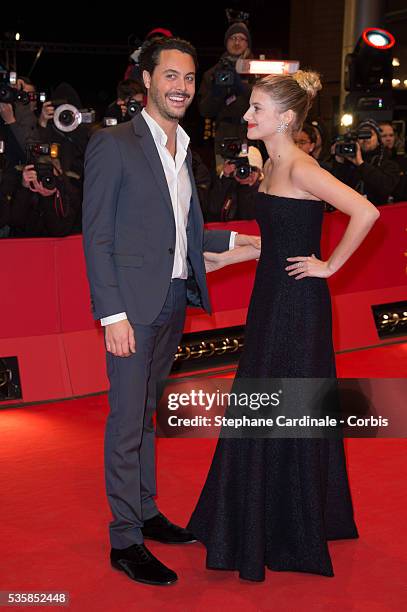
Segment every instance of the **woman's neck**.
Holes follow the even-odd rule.
[[[284,160],[294,152],[298,150],[291,136],[284,134],[274,134],[270,139],[264,141],[268,154],[274,166],[275,165]]]

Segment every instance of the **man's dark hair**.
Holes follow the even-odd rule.
[[[175,37],[173,38],[165,38],[155,39],[145,42],[142,47],[139,58],[139,63],[141,74],[145,69],[151,76],[159,61],[161,52],[165,50],[176,50],[189,55],[193,58],[196,70],[198,65],[196,49],[188,41]]]
[[[316,144],[317,138],[315,131],[311,125],[304,123],[301,130],[299,131],[302,131],[307,134],[311,142],[311,143]]]
[[[121,99],[125,99],[140,93],[144,94],[144,88],[140,82],[134,79],[126,79],[119,82],[117,88],[117,97]]]
[[[34,83],[32,81],[29,77],[25,76],[20,76],[20,74],[18,78],[23,81],[26,85],[29,85],[35,87]]]

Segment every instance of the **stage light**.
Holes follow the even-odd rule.
[[[378,28],[366,28],[362,34],[364,39],[367,44],[375,48],[384,49],[388,49],[393,47],[395,43],[395,39],[391,33],[385,30]]]
[[[394,67],[399,67],[400,65],[400,60],[398,58],[394,57],[393,56],[392,65]]]
[[[355,123],[367,118],[372,118],[378,121],[387,121],[393,119],[394,102],[393,97],[393,88],[401,84],[395,82],[393,78],[393,64],[392,49],[395,43],[394,37],[391,33],[379,28],[368,28],[363,31],[356,44],[353,53],[347,55],[345,62],[345,89],[350,92],[345,99],[343,111],[355,114]]]
[[[295,60],[284,60],[280,61],[257,59],[238,59],[236,63],[236,71],[240,74],[255,74],[259,75],[278,74],[291,74],[295,72],[299,69],[299,61]]]
[[[368,91],[380,89],[389,89],[391,85],[393,65],[393,59],[391,50],[395,43],[395,39],[391,33],[377,28],[367,28],[362,33],[358,40],[353,53],[348,55],[346,59],[346,66],[347,70],[345,87],[349,91],[363,90]]]
[[[392,79],[392,86],[394,87],[398,87],[396,86],[400,85],[400,79],[394,78],[396,79]]]
[[[349,113],[346,113],[342,115],[341,121],[341,125],[344,127],[350,127],[353,123],[353,115]]]

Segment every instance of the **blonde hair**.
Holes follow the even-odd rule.
[[[269,94],[271,98],[276,104],[281,113],[291,110],[295,113],[295,118],[290,127],[292,133],[300,130],[315,97],[317,93],[322,87],[319,73],[312,71],[305,71],[299,70],[291,75],[270,75],[257,80],[254,87],[262,90]]]

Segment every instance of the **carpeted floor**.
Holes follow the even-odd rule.
[[[108,408],[106,395],[0,411],[0,491],[1,556],[0,591],[66,591],[70,593],[70,610],[110,612],[163,610],[174,611],[307,611],[398,612],[404,608],[406,599],[406,535],[405,520],[407,468],[405,439],[352,439],[346,441],[349,472],[360,540],[330,542],[335,578],[293,573],[268,572],[265,583],[250,583],[239,580],[234,573],[205,570],[205,551],[201,545],[173,546],[149,543],[151,550],[180,575],[179,583],[169,587],[151,587],[132,582],[126,576],[111,569],[108,559],[109,549],[107,526],[110,516],[104,492],[103,467],[103,432]],[[187,522],[206,475],[216,441],[196,439],[159,439],[158,444],[158,501],[160,509],[171,519],[183,525]],[[340,376],[349,376],[357,363],[363,370],[363,358],[374,359],[365,352],[365,357],[355,353],[339,356]],[[372,349],[376,354],[376,362],[384,363],[382,349]],[[381,371],[370,375],[389,376],[384,364]],[[393,376],[401,375],[393,366]],[[367,372],[353,375],[367,376]]]

